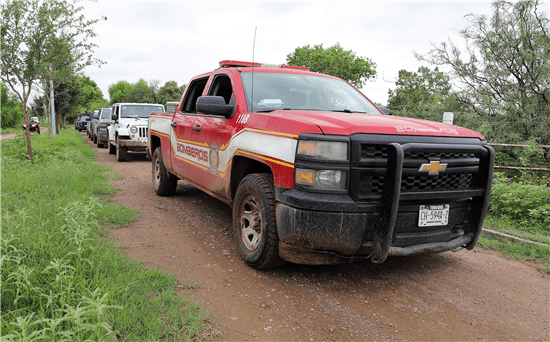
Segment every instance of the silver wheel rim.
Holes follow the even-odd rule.
[[[160,181],[160,162],[158,158],[156,158],[155,161],[154,166],[155,168],[154,173],[155,187],[158,188]]]
[[[241,227],[241,237],[244,244],[250,251],[254,250],[260,245],[262,234],[262,219],[260,209],[256,201],[252,196],[248,195],[241,205],[240,225]]]

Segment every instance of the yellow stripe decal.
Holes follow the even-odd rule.
[[[264,156],[249,152],[241,150],[239,150],[235,153],[238,154],[242,154],[251,156],[256,157],[256,158],[265,160],[278,164],[292,168],[294,168],[294,165],[289,163],[284,162],[266,157]]]

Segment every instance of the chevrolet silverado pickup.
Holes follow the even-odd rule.
[[[152,181],[156,193],[161,196],[174,195],[178,180],[183,180],[231,206],[236,240],[246,264],[258,269],[280,266],[286,261],[303,264],[333,264],[370,258],[374,263],[383,263],[387,257],[475,248],[488,207],[493,174],[494,152],[480,133],[456,126],[436,122],[385,115],[376,105],[351,84],[336,77],[310,72],[308,68],[224,60],[218,69],[191,78],[175,113],[151,113],[148,122],[148,151],[152,157]]]

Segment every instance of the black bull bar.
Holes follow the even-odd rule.
[[[374,227],[374,246],[371,258],[373,263],[383,263],[389,255],[406,255],[418,253],[429,250],[433,251],[453,249],[464,245],[468,249],[472,249],[475,245],[479,236],[488,207],[491,194],[491,184],[493,176],[494,162],[494,150],[489,146],[446,144],[442,145],[411,143],[402,145],[392,142],[388,147],[388,160],[385,185],[382,194],[383,211],[379,215]],[[486,190],[481,198],[474,198],[475,203],[474,208],[479,208],[473,215],[474,223],[477,227],[473,235],[469,234],[461,238],[445,243],[421,245],[404,248],[391,247],[391,243],[399,206],[399,201],[401,193],[401,182],[404,157],[407,152],[411,153],[418,152],[431,153],[451,152],[458,153],[474,153],[480,155],[479,174],[484,175],[478,181]]]

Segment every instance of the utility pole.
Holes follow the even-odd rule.
[[[54,79],[50,78],[50,90],[51,106],[52,126],[52,132],[53,136],[56,136],[56,127],[55,114],[54,95],[53,84],[53,80]],[[52,76],[53,74],[53,70],[50,64],[50,68],[52,72]]]

